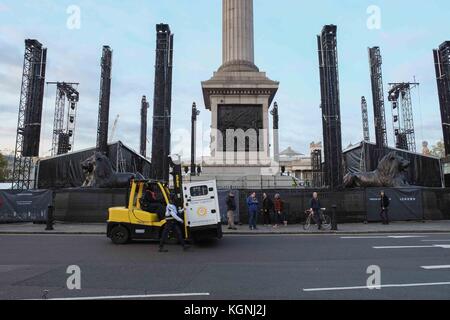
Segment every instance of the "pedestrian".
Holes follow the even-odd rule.
[[[280,224],[281,225],[287,226],[287,220],[284,209],[284,202],[281,198],[280,194],[276,194],[275,197],[274,205],[275,217],[275,223],[274,228],[278,228]]]
[[[250,230],[257,230],[257,219],[259,203],[257,198],[256,196],[256,192],[254,192],[247,198],[247,202],[249,217],[249,226]]]
[[[265,193],[263,195],[262,214],[263,212],[263,222],[264,226],[269,226],[272,224],[271,219],[271,213],[273,209],[274,205],[274,204],[271,198]]]
[[[310,204],[310,212],[313,212],[313,218],[318,227],[318,230],[322,230],[322,226],[321,211],[322,209],[321,204],[318,193],[316,192],[314,192]]]
[[[237,209],[235,196],[233,192],[231,190],[226,200],[227,209],[228,229],[231,230],[237,230],[236,226],[235,228],[235,223],[234,219],[235,217],[235,213],[236,209]]]
[[[147,184],[145,188],[144,194],[140,202],[141,204],[141,209],[150,213],[156,213],[158,216],[159,220],[163,220],[164,219],[165,209],[163,205],[160,201],[157,200],[157,195],[155,186],[151,184]]]
[[[381,203],[381,213],[380,213],[383,225],[389,225],[389,212],[390,201],[389,196],[386,195],[384,191],[381,191],[380,195]]]
[[[185,243],[179,224],[184,224],[183,220],[178,216],[184,212],[184,209],[178,209],[176,206],[176,201],[177,199],[175,194],[172,194],[170,198],[172,202],[167,205],[165,216],[166,223],[163,230],[160,242],[160,247],[159,252],[165,253],[169,251],[164,248],[165,243],[168,239],[169,233],[172,232],[177,236],[179,242],[185,251],[190,248]]]

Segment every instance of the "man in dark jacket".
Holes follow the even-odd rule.
[[[249,226],[250,230],[257,230],[257,221],[258,209],[259,203],[256,196],[256,192],[253,192],[247,199],[247,203],[249,215]]]
[[[237,209],[235,196],[233,192],[230,192],[228,196],[226,201],[227,209],[228,229],[233,230],[237,230],[237,229],[234,222],[235,214],[236,209]]]
[[[319,230],[322,230],[321,209],[322,211],[322,209],[319,197],[317,192],[314,192],[313,197],[311,200],[310,205],[310,210],[314,212],[314,213],[313,217],[317,225]]]
[[[271,213],[274,207],[274,204],[271,198],[265,193],[263,195],[263,203],[262,207],[263,219],[263,224],[266,226],[270,226],[271,224]]]
[[[389,217],[388,212],[390,204],[390,201],[389,196],[386,195],[384,191],[383,190],[380,194],[381,198],[381,213],[380,213],[383,224],[384,225],[389,225]]]
[[[156,213],[161,221],[162,220],[164,219],[165,210],[164,207],[161,202],[157,200],[157,194],[155,186],[149,184],[149,185],[146,186],[143,196],[141,200],[141,206],[142,210],[152,213]]]

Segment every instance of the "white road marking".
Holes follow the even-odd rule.
[[[61,233],[46,233],[48,234],[40,233],[33,234],[29,233],[1,233],[1,230],[0,232],[0,237],[51,237],[101,237],[106,238],[106,233],[98,233],[94,234],[78,233],[67,234]]]
[[[379,287],[384,288],[398,288],[415,287],[436,286],[445,286],[450,285],[450,282],[438,282],[436,283],[430,283],[396,284],[392,284],[382,285]],[[332,291],[336,291],[357,290],[369,290],[371,289],[367,286],[356,286],[352,287],[345,287],[323,288],[303,289],[304,292],[311,292]],[[378,290],[373,289],[374,293]]]
[[[397,239],[405,239],[412,238],[410,239],[417,238],[427,238],[424,236],[391,236],[388,238]]]
[[[350,236],[346,237],[341,237],[341,239],[400,239],[417,238],[426,238],[426,236],[357,236],[351,237],[353,236]]]
[[[424,236],[391,236],[388,238],[399,239],[415,238],[427,238]]]
[[[440,265],[435,266],[423,266],[420,268],[427,270],[433,270],[446,269],[450,269],[450,265]]]
[[[95,300],[112,300],[135,299],[158,298],[166,298],[187,297],[191,297],[210,296],[210,293],[182,293],[178,294],[165,294],[143,295],[132,295],[110,296],[87,297],[62,298],[49,299],[47,300],[64,301],[72,301]]]
[[[420,240],[423,242],[450,242],[450,239],[446,240]]]
[[[412,249],[429,248],[437,248],[450,249],[450,245],[429,245],[425,246],[425,245],[423,246],[376,246],[372,248],[377,249]]]
[[[427,246],[423,245],[425,246],[375,246],[372,248],[377,249],[410,249],[427,248],[435,248],[435,246],[431,245],[432,246]]]

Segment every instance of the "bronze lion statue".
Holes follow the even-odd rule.
[[[83,172],[85,176],[85,180],[82,186],[84,188],[126,188],[132,178],[142,178],[142,176],[131,173],[118,173],[114,172],[110,159],[101,153],[97,152],[90,157],[82,162],[81,165]]]
[[[372,187],[402,187],[410,185],[407,180],[407,170],[410,164],[410,162],[401,157],[395,152],[391,152],[380,160],[378,167],[375,171],[362,173],[352,174],[353,173],[347,174],[344,178],[344,184],[345,188],[354,188],[361,187],[365,188]]]

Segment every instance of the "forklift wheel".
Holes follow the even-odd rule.
[[[120,225],[115,227],[111,230],[111,239],[114,244],[121,245],[126,244],[129,240],[130,235],[128,229]]]

